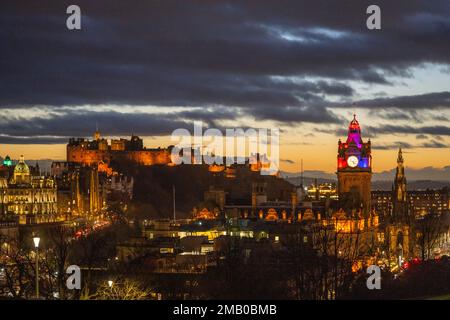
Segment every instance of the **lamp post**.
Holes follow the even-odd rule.
[[[108,284],[110,292],[109,294],[111,295],[109,297],[108,300],[114,300],[113,293],[113,287],[114,283],[111,279],[110,281],[109,279]]]
[[[39,297],[39,268],[38,257],[38,253],[40,238],[38,237],[33,237],[33,241],[36,249],[35,260],[36,265],[35,268],[36,273],[35,278],[35,285],[36,299],[40,298]]]

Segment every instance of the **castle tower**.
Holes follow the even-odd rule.
[[[365,218],[369,217],[371,209],[371,183],[372,169],[371,144],[370,140],[364,143],[361,137],[361,129],[355,114],[353,120],[349,123],[347,142],[338,142],[337,168],[338,184],[338,191],[341,207],[347,211],[362,209]]]

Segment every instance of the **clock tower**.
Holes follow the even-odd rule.
[[[362,210],[364,217],[368,217],[371,209],[371,183],[372,169],[371,144],[370,140],[364,143],[361,137],[361,129],[355,114],[353,120],[349,123],[347,142],[338,142],[337,168],[338,184],[338,191],[341,207],[350,210]]]

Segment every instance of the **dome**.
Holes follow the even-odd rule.
[[[21,156],[18,164],[15,166],[14,171],[15,174],[30,174],[30,170],[28,166],[24,161],[24,157],[22,156]]]

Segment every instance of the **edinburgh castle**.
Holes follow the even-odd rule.
[[[132,135],[130,140],[121,138],[119,139],[112,139],[110,145],[106,139],[100,137],[100,133],[96,130],[93,141],[82,138],[71,138],[67,146],[67,161],[71,162],[87,164],[99,164],[101,170],[101,165],[110,166],[111,163],[123,161],[129,161],[141,165],[150,165],[159,164],[166,165],[171,163],[171,148],[164,148],[148,149],[143,146],[143,140],[137,136]]]

